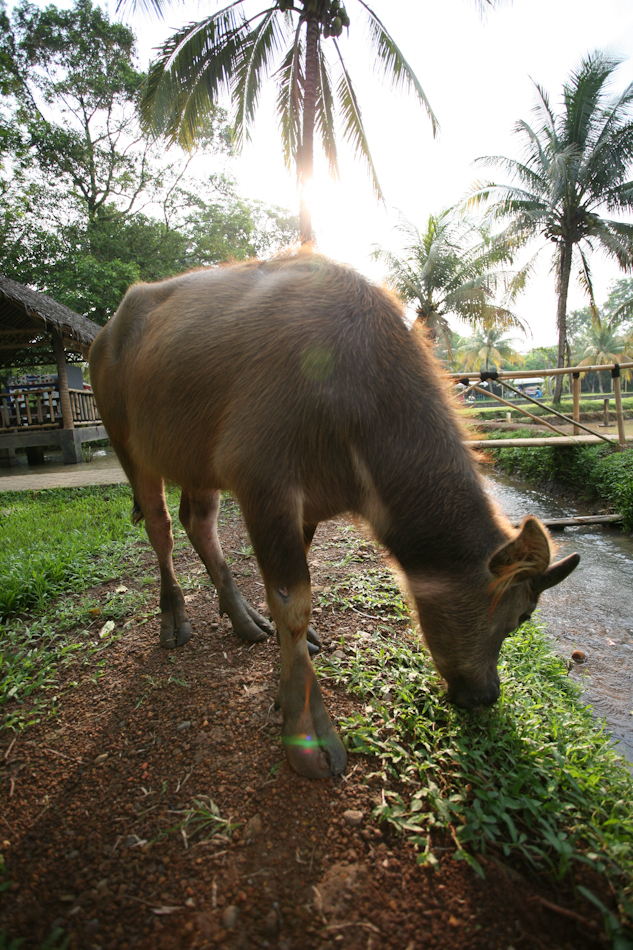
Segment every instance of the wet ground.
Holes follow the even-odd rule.
[[[540,612],[554,641],[556,651],[569,658],[575,649],[586,654],[585,662],[572,665],[571,675],[583,685],[585,699],[599,716],[604,716],[615,739],[620,741],[620,749],[633,763],[633,536],[622,534],[620,527],[594,526],[568,528],[553,534],[560,558],[576,551],[582,556],[578,568],[564,583],[545,593],[540,600]],[[500,474],[489,473],[487,477],[489,489],[511,520],[518,521],[526,514],[558,518],[592,513],[586,509]]]

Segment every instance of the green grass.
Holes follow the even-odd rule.
[[[105,659],[95,659],[132,623],[141,624],[154,615],[159,583],[158,568],[144,529],[131,525],[132,492],[128,484],[51,490],[0,493],[0,729],[18,730],[58,712],[60,673],[69,666],[90,657],[94,676],[102,676]],[[192,548],[178,520],[179,488],[167,487],[166,496],[172,519],[175,553]],[[210,583],[199,564],[193,572],[180,578],[183,589],[196,589]],[[134,588],[95,595],[94,588],[122,577],[134,578]],[[219,523],[234,518],[239,510],[232,498],[224,501]]]
[[[583,703],[563,661],[553,655],[542,627],[530,622],[505,643],[500,662],[502,693],[496,706],[477,713],[462,711],[448,703],[444,688],[427,653],[408,642],[395,642],[378,634],[344,659],[319,660],[321,671],[365,699],[364,713],[343,721],[342,730],[348,750],[376,756],[382,800],[373,813],[417,844],[419,864],[437,864],[436,847],[450,835],[456,847],[455,857],[466,861],[480,874],[479,853],[518,858],[556,877],[563,877],[576,862],[583,862],[609,877],[618,891],[622,916],[630,920],[633,909],[633,779],[612,748],[608,736]],[[625,936],[616,919],[606,921],[613,935]]]
[[[148,606],[155,600],[155,590],[144,584],[143,561],[150,549],[144,531],[133,527],[130,520],[132,496],[128,485],[0,493],[0,729],[21,729],[57,712],[60,698],[59,685],[60,672],[79,659],[105,651],[132,620],[143,624],[154,611]],[[107,581],[123,577],[138,574],[140,590],[122,589],[96,597],[90,590]],[[104,661],[97,658],[93,665],[93,676],[102,675]]]
[[[339,609],[351,609],[365,616],[369,614],[376,620],[386,620],[394,618],[408,619],[409,612],[391,571],[383,567],[379,568],[370,568],[361,573],[352,573],[341,583],[324,588],[318,595],[318,604],[323,607],[335,606]]]
[[[478,408],[476,404],[461,409],[462,417],[467,421],[472,419],[487,420],[505,420],[507,412],[511,412],[512,419],[526,419],[518,408],[510,408],[499,403],[495,406],[482,406]],[[562,413],[571,417],[573,412],[573,402],[571,398],[562,399],[561,405],[555,405],[552,401],[542,402],[538,406],[524,400],[521,406],[537,417],[548,417],[552,415],[551,410],[552,406]],[[579,412],[602,413],[603,408],[602,399],[590,400],[581,398]],[[622,403],[624,412],[633,411],[633,396],[623,396]],[[605,393],[604,398],[610,398],[610,412],[614,412],[615,405],[613,393]]]
[[[18,612],[35,609],[44,610],[51,599],[66,591],[74,591],[96,584],[117,575],[117,563],[123,558],[130,560],[138,546],[139,532],[135,531],[130,521],[131,493],[128,486],[93,487],[49,490],[38,492],[9,492],[0,494],[0,620]]]

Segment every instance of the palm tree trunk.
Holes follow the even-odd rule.
[[[573,246],[571,242],[566,242],[561,245],[560,258],[560,270],[557,315],[557,325],[559,334],[557,367],[562,368],[565,363],[565,358],[567,338],[566,317],[566,310],[571,267]],[[557,375],[553,403],[560,403],[561,398],[563,375]]]
[[[310,15],[307,21],[305,79],[303,111],[303,130],[299,164],[298,170],[301,190],[300,205],[300,237],[302,245],[311,242],[313,238],[312,229],[311,209],[307,200],[306,189],[313,176],[314,133],[317,85],[317,50],[319,34],[319,24],[316,16]]]

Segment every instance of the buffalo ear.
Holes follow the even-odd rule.
[[[550,544],[548,535],[544,527],[536,518],[529,516],[525,519],[517,536],[508,542],[493,555],[489,563],[489,569],[492,574],[501,577],[511,575],[514,580],[518,581],[544,574],[549,567],[550,559]]]
[[[563,581],[577,566],[580,560],[580,554],[574,553],[550,566],[546,571],[532,581],[532,586],[534,593],[539,594]]]

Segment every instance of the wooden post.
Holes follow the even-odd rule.
[[[604,427],[610,427],[609,416],[609,397],[603,399],[604,406],[603,411],[603,423],[598,425]]]
[[[618,439],[621,452],[624,448],[626,443],[623,408],[622,409],[621,388],[620,369],[619,364],[615,364],[614,368],[611,372],[613,384],[613,389],[615,400],[618,431]]]
[[[573,373],[573,418],[577,423],[579,420],[580,384],[580,373]],[[580,429],[574,425],[573,428],[573,435],[579,435]]]
[[[62,334],[57,329],[53,329],[52,334],[52,342],[57,364],[58,378],[58,384],[63,426],[64,429],[70,429],[74,428],[70,399]]]

